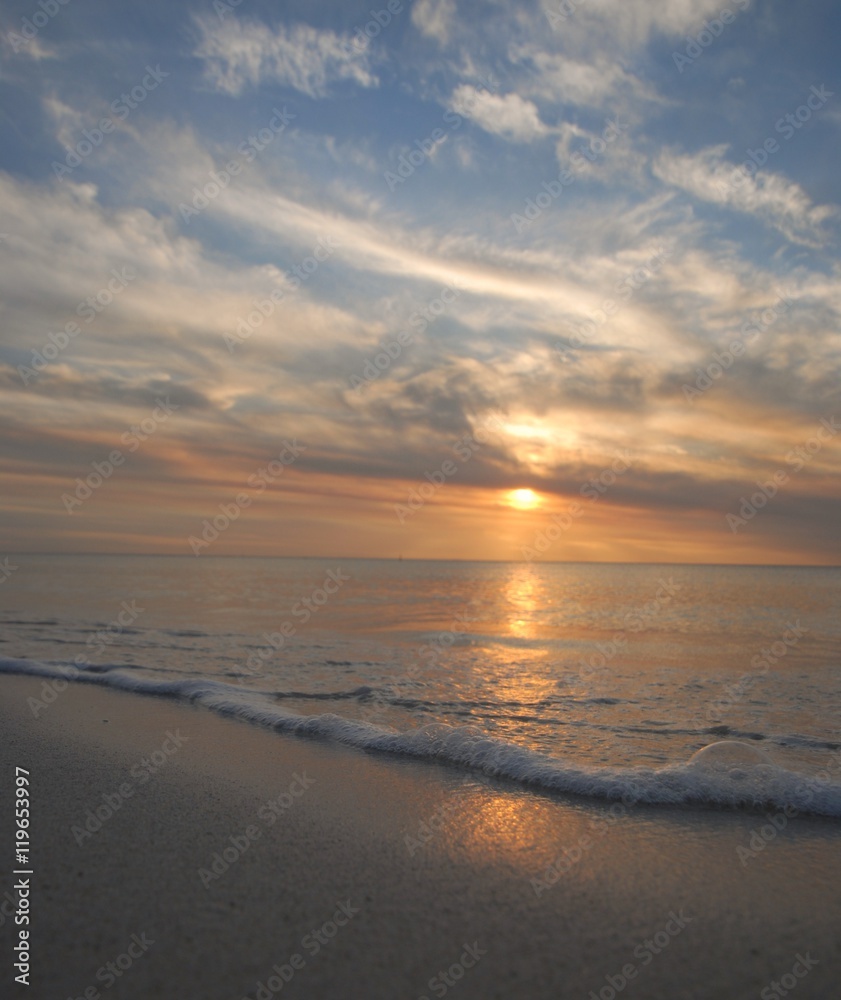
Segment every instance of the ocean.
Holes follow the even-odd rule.
[[[404,754],[463,769],[475,781],[627,801],[700,804],[711,808],[770,807],[841,817],[841,569],[675,565],[575,564],[140,556],[15,555],[9,559],[16,568],[0,587],[0,672],[42,675],[41,695],[28,706],[34,717],[45,719],[67,682],[105,685],[140,694],[186,700],[249,723],[313,738],[335,740],[375,753]]]

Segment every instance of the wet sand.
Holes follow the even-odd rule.
[[[532,1000],[620,996],[640,1000],[747,1000],[795,984],[795,1000],[835,998],[841,965],[841,833],[837,821],[794,816],[777,833],[763,813],[600,804],[539,794],[435,764],[368,754],[321,741],[290,737],[172,701],[72,684],[35,719],[26,699],[39,696],[43,680],[5,676],[0,681],[3,775],[0,839],[9,846],[14,840],[12,800],[15,765],[30,771],[32,802],[31,987],[14,985],[13,877],[7,874],[0,896],[3,979],[5,995],[40,998],[283,998],[395,1000],[451,996],[456,1000]]]

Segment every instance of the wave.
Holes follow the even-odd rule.
[[[290,699],[299,700],[343,700],[348,699],[367,700],[376,693],[376,689],[366,685],[363,685],[348,691],[337,691],[305,692],[289,691],[269,693],[264,693],[264,696],[278,700]]]
[[[61,623],[56,619],[37,619],[9,618],[4,617],[0,613],[0,625],[16,625],[55,626]]]
[[[363,750],[440,762],[542,790],[621,802],[671,805],[690,804],[727,808],[741,807],[786,809],[814,815],[841,817],[841,784],[829,782],[824,775],[812,776],[778,767],[759,747],[733,740],[717,741],[697,752],[688,762],[657,769],[645,767],[600,767],[577,765],[465,727],[454,727],[439,723],[402,733],[332,714],[303,716],[280,709],[271,694],[245,691],[216,680],[156,680],[121,671],[117,666],[92,670],[0,656],[0,672],[97,684],[146,695],[162,696],[198,704],[221,715],[235,718],[281,732],[325,739]]]

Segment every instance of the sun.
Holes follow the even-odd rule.
[[[505,501],[512,507],[519,510],[531,510],[540,505],[540,497],[534,490],[527,488],[509,490]]]

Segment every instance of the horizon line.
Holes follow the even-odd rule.
[[[403,562],[437,562],[527,565],[597,565],[648,566],[701,566],[743,568],[803,568],[836,569],[841,568],[841,564],[809,563],[728,563],[714,562],[591,560],[536,560],[512,559],[478,559],[400,556],[320,555],[284,555],[230,554],[220,553],[192,556],[186,553],[135,552],[56,552],[23,550],[25,551],[6,551],[6,556],[93,557],[161,558],[208,559],[268,559],[345,560]]]

